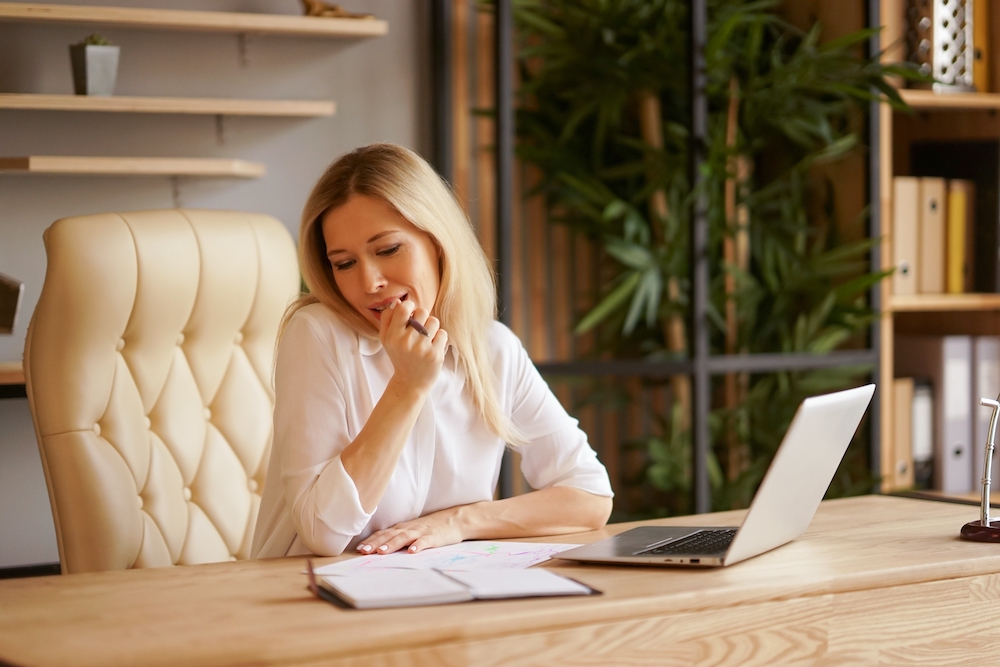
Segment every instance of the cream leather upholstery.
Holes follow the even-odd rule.
[[[48,262],[43,289],[26,337],[25,364],[27,390],[48,487],[64,573],[213,562],[248,557],[268,459],[273,401],[271,374],[276,332],[285,306],[298,294],[299,276],[292,239],[280,222],[265,215],[203,210],[163,210],[90,215],[59,220],[44,233]]]

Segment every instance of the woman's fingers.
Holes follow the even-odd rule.
[[[416,535],[408,531],[382,531],[375,533],[358,545],[358,551],[365,554],[386,554],[395,552],[408,545],[416,539]]]
[[[357,546],[357,551],[363,554],[383,555],[403,550],[409,553],[414,553],[443,544],[433,529],[428,528],[421,530],[411,528],[402,530],[390,529],[374,533]]]

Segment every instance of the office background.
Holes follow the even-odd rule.
[[[374,140],[400,143],[426,154],[429,146],[428,19],[427,2],[403,0],[342,1],[344,9],[369,12],[390,22],[387,37],[355,40],[268,36],[247,37],[243,64],[236,34],[108,28],[98,31],[122,49],[116,94],[140,96],[334,100],[337,114],[327,118],[224,117],[219,128],[215,116],[0,110],[0,155],[49,155],[235,158],[265,163],[268,172],[261,179],[12,175],[0,175],[0,270],[26,283],[20,318],[12,336],[0,336],[0,361],[20,361],[28,322],[39,295],[46,270],[42,231],[60,217],[105,211],[182,207],[243,210],[267,213],[281,220],[296,237],[301,205],[319,174],[337,155]],[[0,568],[59,561],[47,494],[26,399],[4,399],[0,403]],[[0,34],[0,92],[67,94],[73,92],[68,47],[95,30],[87,26],[1,23]],[[178,0],[169,4],[174,9],[300,14],[299,0]],[[157,0],[120,0],[102,4],[142,8],[164,8]],[[94,4],[78,0],[60,0],[60,4]]]

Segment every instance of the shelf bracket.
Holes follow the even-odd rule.
[[[237,47],[238,63],[241,68],[245,68],[249,66],[248,51],[248,37],[247,33],[241,33],[243,32],[237,34],[236,38],[237,40]]]
[[[225,145],[225,131],[224,116],[221,114],[215,114],[215,127],[216,141],[218,146],[222,146]]]

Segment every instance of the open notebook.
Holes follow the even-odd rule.
[[[593,589],[544,569],[478,571],[471,572],[427,570],[383,569],[330,576],[316,576],[317,595],[330,601],[331,594],[344,603],[359,609],[417,606],[483,600],[554,596],[587,595],[599,593]]]

